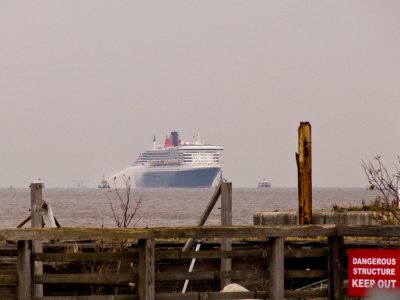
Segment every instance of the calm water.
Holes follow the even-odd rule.
[[[199,189],[140,189],[134,190],[133,202],[141,197],[141,205],[134,219],[137,227],[174,226],[186,226],[195,225],[206,207],[214,190],[213,188],[203,188]],[[118,198],[115,191],[110,191],[98,189],[56,189],[44,188],[42,197],[49,201],[55,216],[62,227],[74,226],[107,227],[116,227],[110,204],[118,211]],[[254,213],[261,211],[294,210],[298,208],[297,188],[271,188],[267,189],[247,188],[233,188],[233,225],[252,225]],[[30,189],[0,189],[0,227],[15,227],[29,215],[30,201]],[[313,193],[313,209],[331,209],[334,203],[347,206],[352,205],[360,205],[363,199],[368,203],[374,199],[377,194],[362,188],[314,188]],[[205,225],[218,225],[220,221],[220,205],[219,200]]]

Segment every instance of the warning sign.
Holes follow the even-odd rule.
[[[370,288],[385,288],[390,289],[400,287],[400,250],[384,249],[350,249],[348,253],[348,296],[366,296]]]

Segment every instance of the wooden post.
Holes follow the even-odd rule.
[[[302,225],[308,224],[312,224],[312,177],[311,134],[311,126],[309,122],[301,122],[298,131],[298,153],[296,153],[296,158],[298,169],[298,181],[299,203],[299,224]]]
[[[268,241],[269,259],[268,263],[269,267],[269,279],[268,283],[269,287],[269,299],[276,300],[280,300],[284,299],[284,241],[285,241],[283,237],[277,237],[273,238],[269,238]]]
[[[155,300],[155,239],[138,239],[139,255],[139,279],[138,294],[140,300]]]
[[[344,300],[344,241],[343,236],[333,236],[328,238],[328,277],[328,295],[329,299],[340,300]]]
[[[212,210],[216,203],[221,193],[221,189],[222,181],[220,181],[213,194],[206,208],[196,226],[203,226],[205,223]],[[191,246],[193,245],[194,241],[191,237],[186,243],[181,251],[185,251],[190,250]]]
[[[18,253],[17,270],[17,276],[18,280],[17,289],[18,300],[32,300],[32,283],[31,278],[32,280],[31,274],[32,276],[31,269],[31,252],[30,245],[29,241],[18,241],[17,246]]]
[[[232,226],[232,183],[228,182],[223,182],[221,188],[221,226]],[[230,272],[232,269],[232,265],[231,258],[221,258],[221,265],[220,272]],[[232,238],[223,238],[221,241],[221,251],[232,251]],[[222,289],[227,285],[231,283],[231,279],[229,278],[220,279],[221,289]]]
[[[43,222],[42,209],[43,201],[42,194],[42,190],[43,186],[42,183],[31,183],[30,187],[31,189],[31,228],[38,227],[42,227]],[[43,297],[43,284],[34,284],[34,278],[32,278],[32,297]],[[43,261],[34,261],[33,266],[32,273],[33,277],[36,275],[43,275]],[[32,253],[43,253],[43,246],[42,241],[32,241]]]

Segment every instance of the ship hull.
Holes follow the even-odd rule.
[[[204,187],[210,187],[220,171],[220,167],[203,167],[201,168],[195,168],[176,170],[171,169],[169,170],[158,170],[154,169],[148,170],[134,174],[135,183],[136,187],[143,188],[181,188]]]

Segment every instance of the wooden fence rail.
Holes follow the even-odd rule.
[[[16,273],[0,275],[0,285],[16,285],[18,299],[175,299],[255,299],[312,298],[344,299],[344,279],[345,275],[344,256],[344,237],[400,237],[400,226],[375,226],[365,226],[305,225],[303,226],[225,226],[121,229],[101,228],[48,228],[0,229],[0,240],[16,242],[17,248]],[[259,280],[260,278],[267,282],[266,289],[223,293],[211,290],[196,291],[192,290],[186,293],[159,291],[158,287],[162,282],[183,281],[187,279],[200,281],[208,280],[233,282],[237,280]],[[213,247],[200,252],[191,250],[185,251],[168,248],[157,248],[157,241],[188,239],[213,241],[215,239],[230,238],[239,242],[243,239],[250,239],[265,246],[254,249],[243,249],[234,246],[231,250],[223,250]],[[61,244],[63,240],[69,242],[99,240],[117,244],[116,241],[128,240],[137,245],[135,249],[129,249],[123,252],[66,253],[72,251],[64,251],[60,253],[48,253],[45,246],[55,241]],[[96,273],[62,274],[46,271],[35,272],[34,267],[37,262],[46,267],[56,263],[92,262],[97,263],[115,261],[117,266],[126,262],[130,267]],[[114,293],[102,296],[78,295],[62,296],[46,295],[46,286],[55,285],[84,285],[114,287]],[[180,262],[186,262],[191,258],[215,260],[228,259],[232,260],[232,269],[227,270],[200,269],[190,273],[180,267]],[[285,278],[302,278],[327,279],[327,287],[317,290],[299,290],[287,289],[284,284]],[[324,268],[308,270],[294,269],[284,265],[286,259],[307,258],[325,257],[326,263]],[[314,240],[325,241],[326,248],[304,249],[288,249],[285,245],[294,237],[310,237]],[[234,260],[240,258],[256,258],[266,263],[267,267],[255,266],[253,270],[239,271],[234,268]],[[34,252],[32,245],[38,242],[43,243],[44,252]],[[131,295],[118,295],[118,291],[130,286],[132,290]],[[38,285],[44,287],[42,296],[34,293]],[[162,269],[166,261],[175,268],[167,270]]]

